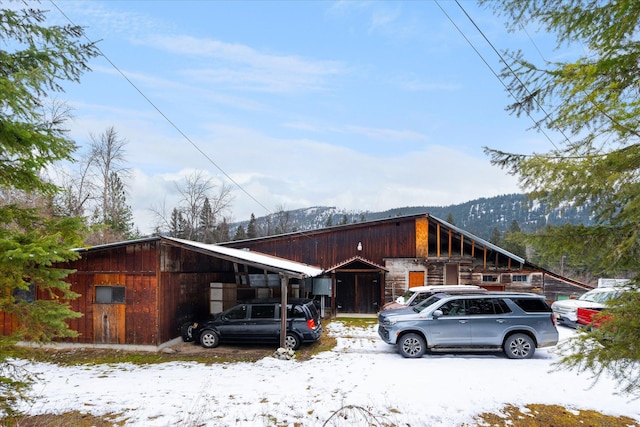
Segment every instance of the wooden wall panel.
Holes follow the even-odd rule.
[[[358,255],[380,265],[384,264],[384,258],[405,258],[416,257],[416,227],[414,218],[400,219],[396,221],[387,221],[371,223],[353,224],[346,228],[336,227],[318,231],[307,235],[275,237],[247,242],[231,242],[225,245],[230,247],[241,248],[247,247],[254,250],[296,261],[319,266],[325,269]],[[357,251],[358,242],[362,243],[362,251]]]
[[[429,244],[429,218],[417,218],[415,221],[416,231],[415,229],[416,239],[416,257],[424,258],[428,258]]]

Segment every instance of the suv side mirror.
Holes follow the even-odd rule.
[[[438,309],[439,310],[435,310],[432,314],[432,317],[435,319],[437,319],[444,315],[442,311]]]

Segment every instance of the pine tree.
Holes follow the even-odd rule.
[[[252,213],[247,227],[247,231],[246,234],[249,239],[258,237],[258,233],[256,223],[256,219],[253,213]]]
[[[108,240],[116,241],[131,238],[135,236],[133,229],[133,216],[131,208],[126,201],[126,192],[123,184],[118,174],[112,171],[108,184],[108,188],[104,216],[105,225],[114,233],[113,238]]]
[[[233,240],[243,240],[247,238],[245,230],[243,226],[241,225],[240,224],[237,228],[233,238]]]
[[[565,256],[591,263],[593,268],[611,277],[630,274],[634,279],[625,295],[611,302],[608,312],[610,320],[588,333],[581,334],[572,343],[571,354],[563,359],[565,366],[591,371],[597,378],[605,372],[617,379],[622,392],[640,394],[640,248],[640,184],[637,179],[640,168],[640,105],[638,101],[640,44],[637,39],[640,28],[640,2],[581,0],[562,2],[535,0],[503,0],[496,2],[484,2],[507,17],[508,27],[515,30],[532,23],[539,23],[546,32],[556,35],[558,48],[574,43],[583,56],[553,62],[525,59],[521,52],[511,53],[504,74],[510,94],[518,100],[508,108],[513,113],[542,117],[536,121],[538,130],[550,129],[562,137],[549,152],[526,155],[486,149],[493,161],[519,177],[523,187],[532,197],[553,208],[569,203],[578,206],[591,205],[595,226],[577,226],[548,227],[526,240],[545,256],[560,260]]]
[[[447,216],[446,222],[447,222],[452,225],[455,225],[455,221],[452,213],[450,211]]]
[[[226,217],[216,226],[215,237],[215,242],[226,242],[230,241],[230,226],[228,221]]]
[[[177,238],[186,238],[186,234],[185,229],[187,225],[183,217],[181,212],[175,207],[172,212],[169,227],[169,236]]]
[[[523,242],[525,238],[523,234],[517,221],[514,219],[505,233],[502,242],[502,248],[512,253],[521,257],[525,258],[526,252],[526,247]]]
[[[491,235],[489,238],[489,242],[493,244],[498,246],[501,244],[502,238],[501,234],[498,228],[494,227]]]
[[[10,368],[12,364],[7,359],[7,348],[20,340],[44,342],[57,338],[75,336],[76,332],[69,330],[66,320],[81,316],[71,309],[70,301],[77,297],[64,280],[70,271],[56,265],[76,259],[80,256],[72,248],[81,246],[85,231],[82,220],[75,217],[54,217],[46,206],[35,206],[28,200],[43,197],[52,201],[59,190],[54,184],[43,179],[41,173],[56,162],[64,160],[71,161],[75,145],[66,135],[62,121],[48,117],[42,113],[42,107],[47,103],[49,95],[62,91],[62,81],[78,81],[82,73],[88,70],[87,62],[97,54],[94,46],[81,43],[83,29],[73,26],[46,26],[46,12],[27,6],[22,9],[0,8],[0,40],[4,41],[0,55],[0,171],[0,310],[15,320],[11,335],[0,337],[0,362],[3,367],[0,376],[0,412],[14,413],[17,400],[23,397],[30,378],[15,377]],[[23,193],[26,203],[6,197],[15,192]]]
[[[325,227],[332,227],[333,225],[333,215],[329,214],[325,222]]]
[[[215,234],[215,217],[212,211],[210,203],[208,197],[205,197],[199,216],[198,227],[198,232],[195,240],[200,241],[206,243],[213,243],[217,240]]]

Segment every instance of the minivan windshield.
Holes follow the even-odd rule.
[[[426,308],[435,303],[439,301],[443,298],[447,296],[447,295],[442,293],[438,293],[433,295],[416,305],[412,306],[412,308],[416,313],[420,313],[421,312]]]

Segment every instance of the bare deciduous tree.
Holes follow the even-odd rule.
[[[217,184],[213,178],[206,176],[202,170],[197,170],[185,177],[182,183],[176,184],[176,188],[181,197],[178,206],[174,207],[169,215],[165,202],[160,206],[151,209],[156,219],[156,229],[167,231],[171,236],[211,243],[218,240],[217,226],[224,220],[224,214],[230,206],[232,201],[231,186],[225,183]]]
[[[91,146],[90,163],[97,171],[101,189],[101,203],[99,208],[102,218],[102,222],[105,223],[116,213],[110,212],[109,205],[109,195],[111,175],[115,173],[120,179],[124,179],[129,176],[130,170],[126,166],[125,147],[129,141],[120,137],[114,127],[108,127],[100,136],[91,135],[92,142]]]

